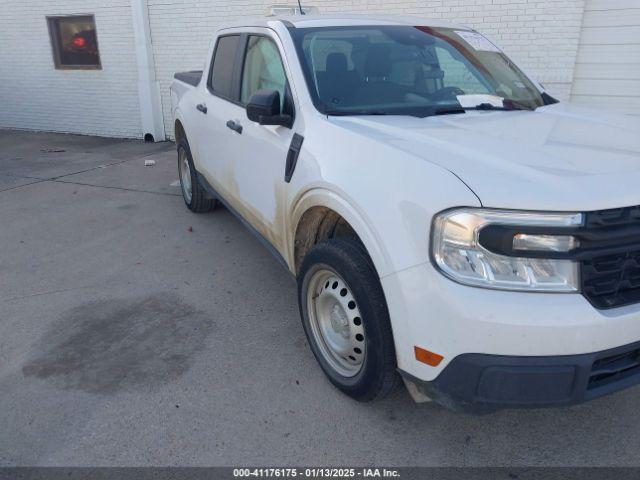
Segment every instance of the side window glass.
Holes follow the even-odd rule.
[[[232,99],[234,65],[235,59],[240,42],[240,35],[230,35],[230,36],[219,37],[215,50],[212,68],[210,73],[209,84],[210,89],[217,94],[228,99]]]
[[[248,41],[242,76],[241,95],[241,104],[247,104],[252,94],[259,89],[271,89],[280,92],[281,109],[283,107],[285,99],[286,77],[283,64],[276,44],[271,40],[266,37],[260,36],[250,36]]]

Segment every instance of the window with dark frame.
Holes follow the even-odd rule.
[[[209,84],[209,88],[217,95],[230,100],[237,100],[234,96],[234,86],[233,81],[236,56],[240,47],[240,35],[235,34],[220,37],[217,42],[214,53],[213,64],[210,71]]]
[[[246,49],[242,72],[240,101],[244,106],[248,103],[250,98],[256,90],[265,89],[272,89],[278,91],[280,95],[281,109],[284,105],[286,90],[286,76],[283,63],[277,46],[272,40],[267,37],[259,35],[250,35]]]
[[[47,20],[52,46],[55,68],[60,69],[101,69],[94,15],[75,15],[73,16],[48,16]]]

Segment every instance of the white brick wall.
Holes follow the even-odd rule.
[[[5,127],[123,137],[142,137],[137,89],[137,75],[130,0],[2,0],[0,7],[0,127]],[[102,70],[55,70],[45,15],[94,14],[96,23]]]
[[[0,12],[0,126],[124,137],[142,136],[137,89],[137,74],[131,15],[130,0],[2,0]],[[533,76],[561,99],[567,99],[570,93],[584,7],[583,0],[306,0],[305,4],[318,6],[322,12],[395,13],[446,19],[471,26],[488,35]],[[294,0],[148,0],[150,25],[157,76],[160,83],[164,117],[168,136],[173,134],[169,89],[174,72],[202,68],[213,29],[217,24],[246,16],[262,16],[273,3],[294,4]],[[95,14],[103,70],[75,71],[55,70],[45,15]]]
[[[573,103],[640,116],[640,0],[587,0],[583,20],[580,47],[578,51],[571,98]]]
[[[470,26],[487,35],[505,50],[518,64],[539,81],[553,94],[564,100],[569,98],[585,0],[346,0],[305,0],[303,4],[319,6],[321,12],[388,13],[419,15],[434,18],[441,18]],[[264,15],[269,5],[288,2],[280,0],[148,0],[155,60],[162,93],[166,128],[169,135],[173,135],[168,88],[175,71],[202,68],[213,28],[216,24],[246,16]]]

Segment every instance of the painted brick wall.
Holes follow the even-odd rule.
[[[123,137],[142,137],[137,88],[137,75],[130,0],[28,0],[2,0],[0,11],[0,127],[5,127]],[[102,70],[55,70],[49,36],[45,15],[95,14]]]
[[[487,35],[532,76],[545,85],[550,92],[562,99],[569,99],[584,7],[585,0],[348,0],[306,0],[305,4],[318,6],[321,12],[337,12],[407,14],[444,19],[470,26]],[[161,88],[167,133],[172,136],[172,123],[168,90],[174,71],[202,68],[214,25],[245,16],[264,15],[269,5],[295,2],[255,0],[148,0],[151,27],[157,73]]]
[[[137,77],[130,0],[39,0],[35,1],[3,0],[0,14],[0,127],[8,127],[139,138],[142,134],[137,94]],[[446,19],[471,26],[488,35],[533,76],[543,83],[554,94],[563,99],[569,98],[585,0],[314,0],[306,0],[307,4],[318,6],[322,12],[390,13],[409,14]],[[288,0],[148,0],[150,22],[157,76],[161,87],[164,117],[168,135],[172,136],[169,87],[174,72],[202,67],[214,27],[220,23],[245,16],[263,16],[270,5]],[[103,70],[95,71],[54,70],[45,15],[95,14]]]

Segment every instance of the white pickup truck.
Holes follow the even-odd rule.
[[[585,401],[640,383],[640,120],[560,103],[520,69],[491,41],[467,27],[416,18],[310,15],[249,20],[217,29],[203,71],[178,73],[171,87],[180,179],[186,206],[194,212],[208,212],[219,202],[230,208],[297,279],[300,313],[310,347],[331,383],[361,402],[383,397],[402,379],[417,402],[431,399],[451,409],[484,412],[502,408],[568,405]]]

